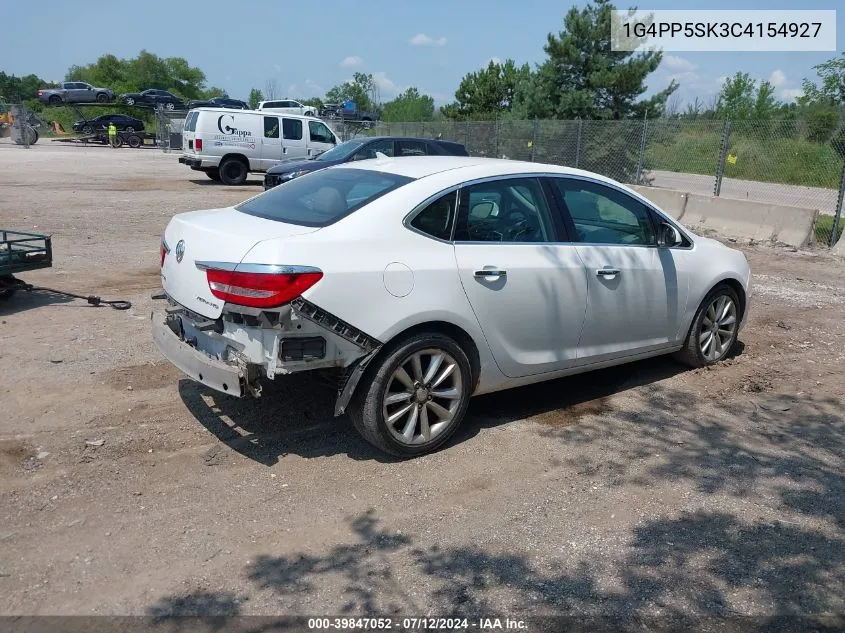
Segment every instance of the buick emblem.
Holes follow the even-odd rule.
[[[185,244],[184,240],[179,240],[175,248],[175,252],[177,263],[181,263],[185,252]]]

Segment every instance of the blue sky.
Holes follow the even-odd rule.
[[[233,97],[245,98],[252,86],[261,88],[273,78],[283,96],[321,96],[327,89],[361,71],[375,74],[383,101],[411,85],[433,96],[438,103],[450,102],[463,75],[486,64],[488,60],[511,58],[534,65],[544,59],[543,47],[548,31],[560,31],[564,14],[572,4],[548,0],[497,1],[483,0],[322,0],[313,3],[306,0],[230,0],[118,2],[114,0],[78,0],[60,3],[12,2],[3,7],[3,35],[0,41],[0,69],[16,74],[35,73],[47,79],[60,80],[70,65],[90,63],[106,52],[129,58],[144,48],[161,56],[181,56],[205,71],[210,85],[222,86]],[[706,101],[718,91],[722,78],[740,70],[774,83],[781,98],[795,98],[804,76],[815,76],[811,67],[838,53],[677,53],[667,53],[660,69],[649,78],[649,90],[662,89],[673,77],[681,84],[680,95],[685,102],[698,97]],[[642,9],[836,9],[839,2],[829,0],[766,0],[702,1],[654,0],[637,5]],[[845,48],[845,11],[840,4],[837,16],[838,49]]]

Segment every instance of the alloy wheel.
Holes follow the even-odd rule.
[[[721,295],[714,299],[704,314],[698,336],[699,348],[704,358],[710,361],[719,360],[727,354],[734,342],[737,329],[737,310],[735,302],[729,296]]]
[[[406,445],[413,445],[427,443],[446,431],[465,398],[460,369],[456,360],[445,351],[431,348],[414,352],[403,361],[388,380],[383,400],[382,412],[386,424],[392,436],[399,442]]]

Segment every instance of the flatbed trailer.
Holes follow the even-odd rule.
[[[0,300],[8,298],[14,294],[16,290],[27,285],[22,281],[14,276],[23,272],[52,267],[52,248],[51,237],[46,235],[4,229],[0,229]]]
[[[127,145],[132,148],[139,148],[147,145],[147,140],[152,140],[155,146],[156,136],[154,133],[146,132],[139,132],[117,131],[117,137],[116,146],[121,147]],[[62,138],[52,139],[55,141],[67,143],[84,144],[94,143],[101,144],[109,144],[109,136],[107,130],[100,130],[92,133],[70,138]]]

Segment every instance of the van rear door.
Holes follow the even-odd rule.
[[[282,117],[283,145],[283,154],[285,159],[301,159],[306,158],[306,143],[303,120],[298,118],[294,118]]]
[[[196,132],[196,126],[199,112],[195,110],[190,110],[187,115],[183,126],[182,137],[182,150],[184,155],[192,155],[196,154],[195,142]]]

